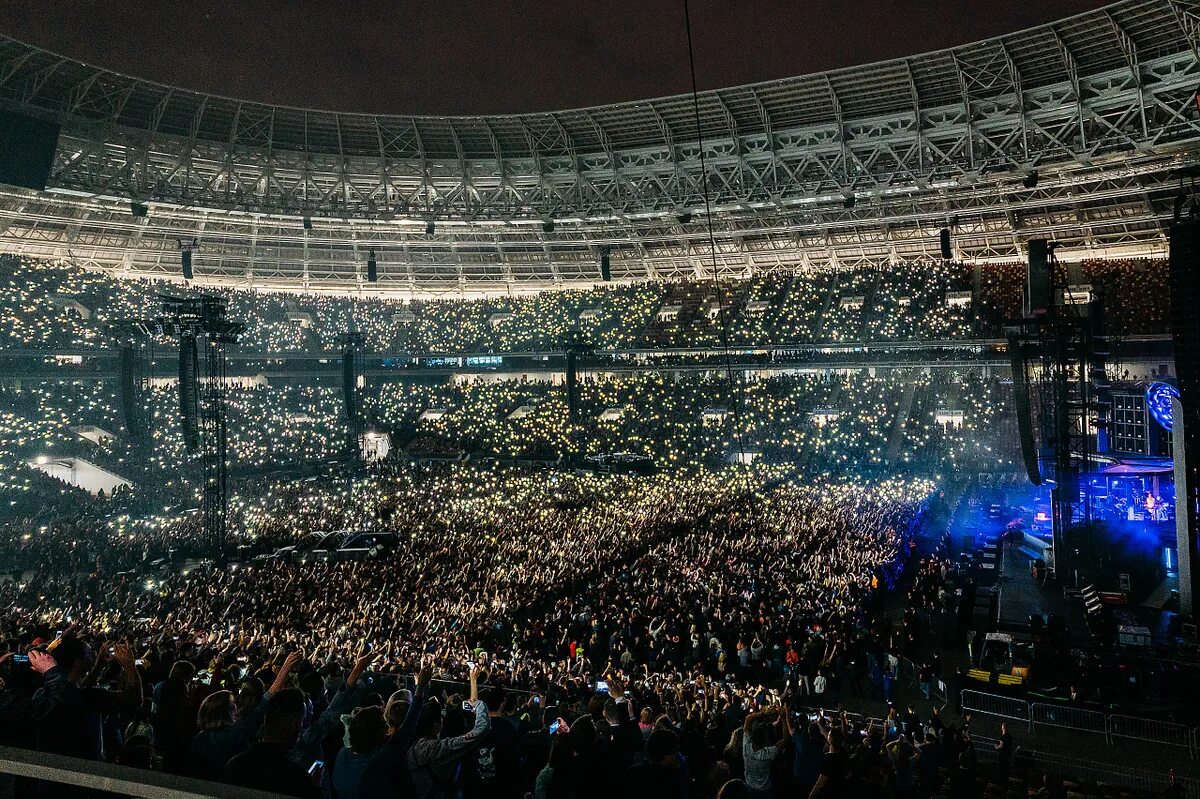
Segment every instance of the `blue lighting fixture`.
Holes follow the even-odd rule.
[[[1180,396],[1179,390],[1173,385],[1162,382],[1152,382],[1146,388],[1146,402],[1148,411],[1154,420],[1164,429],[1169,432],[1173,430],[1173,416],[1171,398]]]

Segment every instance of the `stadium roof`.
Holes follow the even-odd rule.
[[[707,182],[718,240],[715,268],[723,274],[928,257],[935,253],[937,229],[953,222],[959,256],[983,259],[1017,258],[1028,237],[1051,235],[1081,253],[1145,253],[1162,247],[1174,169],[1193,163],[1200,131],[1194,102],[1200,79],[1200,4],[1194,0],[1126,0],[1102,9],[994,39],[908,58],[699,94],[699,130],[690,95],[558,112],[464,117],[369,115],[272,106],[168,87],[79,63],[11,39],[0,38],[0,106],[58,121],[62,132],[48,192],[6,191],[0,198],[0,247],[138,274],[168,274],[176,270],[179,237],[202,239],[197,271],[214,280],[346,288],[361,286],[361,248],[381,252],[381,290],[506,291],[596,280],[599,248],[612,248],[616,276],[634,279],[700,275],[713,270],[701,213]],[[129,199],[151,206],[149,222],[128,217]]]
[[[96,121],[223,144],[238,143],[280,150],[356,156],[443,159],[554,157],[649,147],[697,138],[691,95],[685,95],[546,113],[458,117],[357,114],[262,104],[175,88],[101,69],[6,38],[0,38],[0,100],[59,119]],[[1072,80],[1077,76],[1127,68],[1131,52],[1143,63],[1179,52],[1188,42],[1189,3],[1158,0],[1133,0],[1036,28],[972,44],[891,61],[700,93],[702,134],[709,139],[760,134],[789,127],[820,124],[962,102],[964,92],[977,101],[1005,93],[1013,72],[1027,91]]]

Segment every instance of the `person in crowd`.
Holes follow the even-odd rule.
[[[474,724],[464,734],[441,738],[444,721],[441,707],[435,703],[426,704],[415,729],[415,738],[408,751],[406,760],[415,795],[419,799],[436,799],[457,790],[456,779],[461,761],[473,747],[478,746],[491,727],[488,705],[478,697],[478,670],[472,666],[470,673],[470,697],[467,703]]]
[[[250,748],[263,722],[271,699],[286,687],[290,673],[300,659],[299,653],[295,652],[288,655],[277,672],[271,686],[251,710],[242,712],[229,690],[216,691],[205,698],[199,708],[197,730],[189,745],[187,770],[192,776],[206,778],[222,772],[226,764],[234,757]]]
[[[792,734],[792,730],[789,715],[781,705],[747,715],[743,724],[742,756],[745,766],[745,783],[749,795],[755,799],[773,799],[776,795],[772,772],[776,760],[783,752]]]
[[[235,756],[226,764],[222,776],[223,781],[243,787],[264,791],[273,791],[304,799],[319,797],[318,783],[319,775],[314,775],[291,759],[290,752],[299,739],[305,719],[307,707],[304,693],[296,688],[285,688],[268,699],[259,740],[252,744],[249,749]]]
[[[103,720],[106,715],[121,710],[132,712],[142,704],[142,685],[130,646],[124,642],[115,644],[97,658],[91,646],[78,636],[74,630],[69,629],[44,651],[36,648],[28,652],[29,663],[33,670],[42,676],[44,683],[33,695],[31,708],[38,750],[95,760],[105,760]],[[120,691],[114,691],[85,683],[94,663],[103,667],[109,657],[119,666]]]

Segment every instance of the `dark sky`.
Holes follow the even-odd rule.
[[[599,104],[679,93],[690,90],[682,0],[560,0],[552,3],[523,0],[373,0],[0,0],[0,32],[80,59],[137,76],[200,90],[267,102],[346,110],[404,113],[453,114],[530,111]],[[914,54],[1005,33],[1103,6],[1096,0],[691,0],[700,88],[728,86]]]

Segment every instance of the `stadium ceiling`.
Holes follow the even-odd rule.
[[[56,121],[63,126],[47,191],[0,190],[0,248],[135,276],[167,277],[179,273],[179,239],[200,241],[194,260],[200,279],[224,284],[397,294],[484,294],[597,283],[600,249],[609,248],[617,280],[666,279],[711,275],[702,181],[711,191],[719,275],[734,277],[779,270],[875,265],[937,257],[939,228],[953,225],[956,258],[991,261],[1021,258],[1028,238],[1054,237],[1066,258],[1162,253],[1180,170],[1200,162],[1200,0],[1126,0],[1093,12],[987,41],[883,63],[701,93],[698,129],[690,95],[547,113],[469,117],[415,117],[342,113],[265,105],[178,89],[114,73],[0,37],[0,107]],[[381,280],[365,285],[367,249],[376,251]],[[148,205],[148,216],[131,215],[130,201]]]

